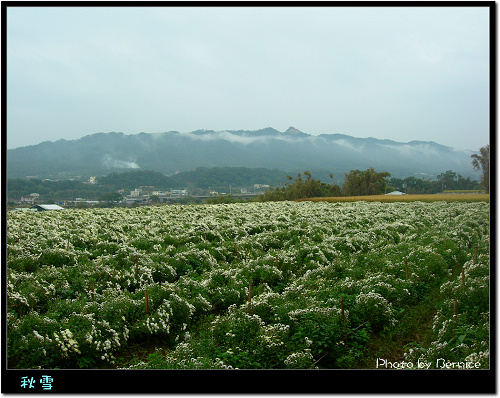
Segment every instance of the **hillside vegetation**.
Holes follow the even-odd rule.
[[[229,191],[230,184],[234,187],[251,187],[255,184],[264,184],[277,186],[286,180],[286,172],[261,168],[225,167],[216,167],[214,168],[199,168],[195,170],[184,172],[169,176],[154,171],[136,170],[125,172],[115,172],[105,176],[97,178],[97,184],[85,184],[80,181],[65,180],[55,181],[36,179],[7,179],[7,193],[9,198],[16,198],[36,192],[44,198],[56,200],[73,199],[77,197],[89,198],[97,198],[105,193],[115,192],[122,189],[127,191],[144,186],[154,186],[156,190],[182,189],[186,188],[191,191],[211,189],[225,191]]]
[[[432,142],[422,142],[414,141],[406,143],[370,138],[357,138],[339,134],[311,135],[291,128],[283,133],[271,128],[252,131],[217,131],[201,130],[189,133],[167,132],[159,134],[143,133],[132,135],[114,132],[92,134],[77,140],[63,140],[7,150],[7,178],[24,178],[29,177],[59,179],[99,177],[115,172],[142,170],[150,170],[169,175],[179,172],[194,170],[198,167],[259,167],[294,172],[322,170],[340,176],[354,169],[364,170],[370,167],[387,171],[396,177],[421,173],[435,176],[443,170],[455,170],[466,177],[473,176],[470,164],[471,151],[460,151]]]

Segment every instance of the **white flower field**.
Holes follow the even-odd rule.
[[[87,368],[120,367],[123,354],[144,341],[156,348],[147,358],[125,365],[129,368],[212,369],[357,368],[376,337],[380,339],[403,333],[401,325],[415,307],[432,303],[426,343],[415,338],[406,340],[399,357],[390,360],[414,364],[428,362],[431,368],[442,368],[441,364],[474,364],[475,368],[489,369],[489,204],[485,202],[382,203],[378,202],[267,202],[208,205],[181,205],[135,208],[94,209],[9,213],[7,220],[7,352],[9,368]]]

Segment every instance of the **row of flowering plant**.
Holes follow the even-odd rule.
[[[77,368],[113,366],[121,352],[146,339],[155,342],[159,348],[148,361],[133,367],[197,368],[346,368],[354,366],[370,336],[389,328],[397,328],[399,314],[418,303],[442,285],[443,307],[436,315],[435,328],[440,330],[447,325],[449,306],[446,300],[458,300],[461,312],[453,325],[452,340],[468,347],[460,354],[487,356],[489,345],[486,326],[476,332],[457,334],[460,327],[487,324],[487,315],[480,319],[465,314],[480,306],[480,314],[488,313],[489,233],[488,204],[451,202],[377,203],[266,202],[256,203],[136,208],[67,210],[56,212],[9,214],[7,221],[7,344],[8,366],[20,368]],[[467,280],[466,289],[459,292],[453,289],[463,267]]]
[[[485,255],[481,255],[469,259],[464,263],[462,271],[441,286],[441,295],[446,298],[441,304],[433,320],[433,338],[429,347],[422,347],[416,343],[405,352],[406,359],[414,363],[429,363],[432,368],[443,368],[449,364],[458,369],[475,368],[488,369],[490,361],[489,348],[490,323],[489,266],[489,257]],[[482,244],[487,251],[488,243],[485,239]]]

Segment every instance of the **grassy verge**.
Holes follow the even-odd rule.
[[[357,201],[378,202],[413,202],[417,201],[424,202],[434,202],[438,201],[455,202],[489,202],[489,194],[423,194],[421,195],[378,195],[358,196],[336,197],[322,197],[299,199],[296,201],[329,202],[353,202]]]

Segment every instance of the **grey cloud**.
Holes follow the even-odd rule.
[[[263,143],[265,144],[272,140],[279,140],[289,142],[296,142],[302,140],[309,139],[313,139],[318,138],[313,136],[307,137],[295,137],[285,134],[277,135],[250,136],[243,134],[235,134],[231,132],[227,131],[220,131],[215,133],[207,134],[198,134],[186,133],[182,135],[194,140],[199,141],[205,141],[224,140],[233,143],[243,144],[246,145],[254,143]]]
[[[354,151],[361,152],[364,150],[364,146],[363,145],[357,146],[355,146],[350,143],[346,140],[342,139],[339,139],[332,141],[334,144],[342,146]]]
[[[112,168],[121,168],[132,169],[136,169],[140,168],[138,164],[136,162],[132,161],[127,161],[115,159],[111,156],[111,155],[107,154],[103,157],[102,161],[105,166],[105,167]]]

